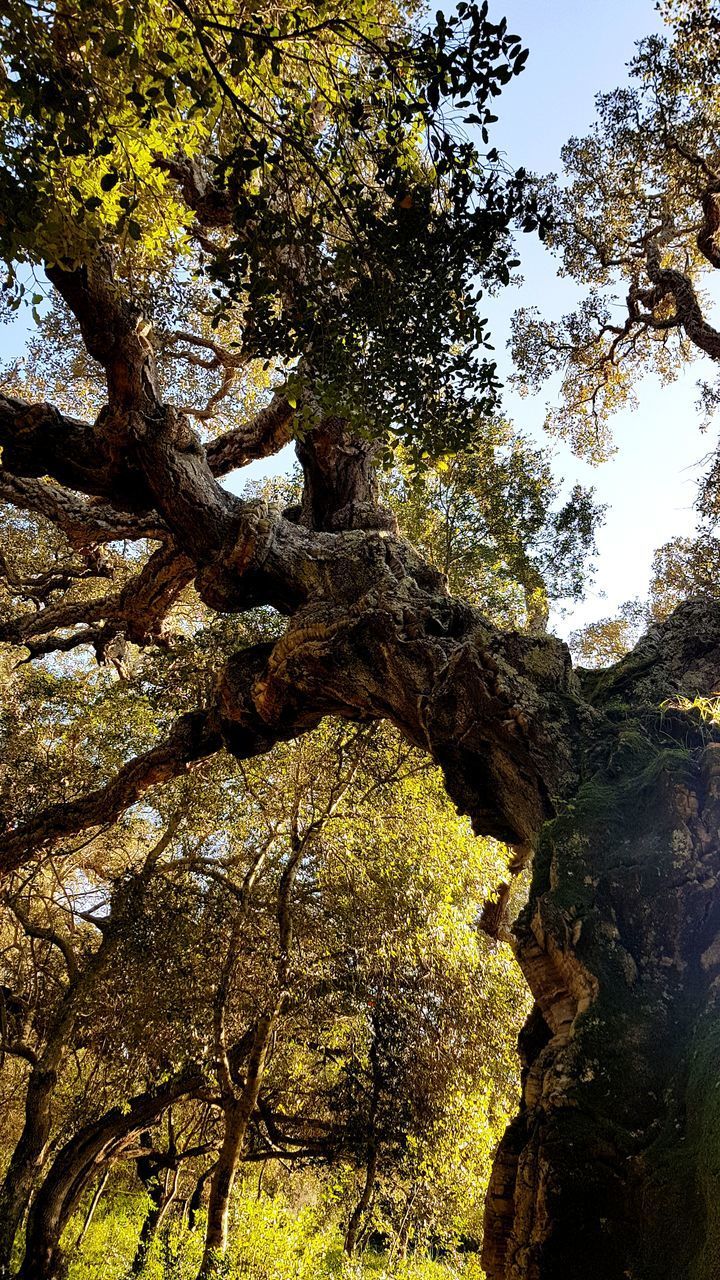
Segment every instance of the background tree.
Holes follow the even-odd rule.
[[[573,672],[566,646],[542,631],[504,630],[472,603],[449,594],[446,577],[398,532],[395,515],[378,501],[375,466],[399,440],[418,464],[467,448],[472,520],[482,520],[517,591],[541,591],[543,538],[551,531],[564,572],[568,537],[588,543],[588,518],[540,519],[526,503],[516,539],[493,513],[492,492],[522,495],[538,466],[515,465],[513,477],[472,480],[497,390],[476,291],[507,282],[513,261],[509,227],[545,225],[523,172],[507,173],[486,140],[493,98],[525,61],[521,41],[472,4],[426,27],[400,9],[220,12],[202,3],[36,6],[17,0],[0,28],[3,65],[1,227],[11,307],[25,287],[21,272],[40,267],[66,308],[51,323],[80,337],[87,355],[74,373],[90,416],[12,384],[0,400],[4,498],[28,520],[49,521],[56,531],[40,550],[52,563],[11,565],[9,641],[51,672],[41,703],[62,708],[46,737],[47,787],[32,743],[17,749],[19,770],[37,789],[10,788],[0,867],[9,879],[39,861],[107,874],[100,840],[138,819],[147,822],[176,786],[197,790],[199,831],[204,831],[202,779],[280,748],[333,718],[353,725],[385,721],[442,769],[448,795],[480,834],[512,844],[511,871],[534,859],[529,900],[514,927],[515,949],[537,1004],[522,1036],[523,1108],[501,1141],[488,1194],[483,1253],[490,1280],[596,1276],[711,1276],[717,1244],[715,1165],[703,1137],[716,1129],[715,1093],[704,1084],[715,1041],[718,895],[716,680],[720,655],[720,616],[714,603],[687,602],[607,672]],[[204,1090],[208,1055],[221,1065],[207,1100],[216,1105],[234,991],[241,1055],[278,990],[278,887],[284,872],[276,863],[260,918],[245,1007],[226,965],[205,1056],[186,1053],[195,1025],[173,1016],[162,1080],[129,1079],[144,1063],[131,1055],[124,1104],[90,1116],[58,1144],[28,1213],[23,1279],[56,1271],[60,1230],[92,1166],[148,1153],[144,1136],[169,1108]],[[415,1035],[429,1024],[403,938],[398,992],[387,994],[382,967],[367,970],[381,999],[354,1079],[372,1081],[354,1152],[370,1192],[383,1155],[382,1092],[402,1079],[411,1053],[431,1076]],[[301,501],[286,507],[260,496],[237,497],[219,480],[294,435],[303,475]],[[226,403],[245,360],[267,363],[276,390],[252,418],[214,435],[207,410]],[[638,306],[659,321],[673,288],[679,315],[689,277],[664,264],[665,224],[647,241]],[[76,773],[78,705],[68,705],[65,669],[82,672],[92,649],[105,665]],[[198,370],[199,403],[176,394],[172,371]],[[249,1065],[219,1100],[225,1120],[247,1084]],[[222,781],[210,812],[223,802],[230,830],[239,797]],[[203,375],[218,376],[219,401],[206,396]],[[462,134],[461,121],[478,124],[477,145]],[[193,621],[191,583],[206,615]],[[490,927],[502,931],[505,891]],[[423,1107],[407,1118],[422,1133]],[[450,965],[426,965],[434,981]],[[150,1018],[169,1011],[159,996]]]
[[[377,1131],[383,1133],[385,1177],[390,1177],[412,1135],[428,1150],[428,1127],[455,1105],[453,1090],[480,1075],[496,1093],[495,1110],[506,1111],[516,1080],[496,1075],[495,1059],[506,1063],[512,1034],[496,1015],[495,1001],[523,1000],[517,976],[478,944],[474,921],[502,865],[502,852],[476,841],[463,823],[452,818],[437,779],[407,750],[364,730],[316,737],[276,755],[273,771],[218,776],[213,815],[211,784],[202,789],[203,820],[194,821],[192,800],[182,804],[183,835],[172,826],[138,859],[136,872],[122,874],[109,911],[97,886],[94,912],[82,914],[101,924],[100,942],[69,988],[28,1081],[26,1129],[11,1161],[6,1185],[18,1221],[32,1185],[37,1188],[29,1222],[25,1273],[60,1270],[59,1237],[79,1199],[102,1169],[133,1158],[151,1199],[133,1266],[141,1269],[155,1232],[179,1195],[178,1176],[220,1152],[231,1184],[241,1160],[362,1161]],[[407,1011],[386,1023],[388,1065],[369,1116],[365,1078],[372,1066],[380,1008]],[[225,1247],[230,1188],[211,1188],[206,1268]],[[58,917],[56,933],[77,931],[79,906],[69,871],[68,898],[49,905]],[[293,936],[272,937],[290,908],[288,868],[302,878],[293,912]],[[219,1036],[233,1085],[230,1099],[214,1079]],[[196,1120],[180,1141],[179,1109],[195,1099]],[[445,1058],[436,1058],[442,1018],[453,1035]],[[240,1136],[234,1107],[244,1105],[251,1087],[254,1095]],[[171,1113],[175,1118],[166,1142],[150,1136]],[[82,1059],[63,1074],[62,1063],[79,1052]],[[34,1053],[8,1040],[8,1054]],[[29,1131],[35,1163],[26,1170]],[[42,900],[37,889],[30,897],[36,910]],[[209,1234],[220,1221],[221,1239]],[[257,1056],[261,1031],[264,1061]]]
[[[720,146],[717,71],[718,8],[713,2],[689,4],[669,2],[660,6],[671,27],[669,37],[654,36],[640,42],[630,66],[630,86],[597,96],[597,120],[588,136],[571,138],[562,151],[562,181],[543,180],[538,185],[556,210],[550,243],[559,260],[561,273],[582,285],[584,296],[576,309],[557,322],[546,319],[537,308],[524,308],[514,316],[512,348],[520,392],[537,391],[554,372],[562,376],[558,403],[548,406],[546,428],[568,440],[580,455],[597,462],[612,450],[612,417],[621,408],[634,405],[637,381],[650,371],[668,383],[691,363],[700,361],[699,407],[709,428],[718,401],[716,366],[720,357],[720,343],[712,319],[712,271],[719,266]],[[710,578],[716,577],[717,453],[713,449],[697,501],[700,523],[693,570],[685,555],[688,576],[685,594],[706,590]]]

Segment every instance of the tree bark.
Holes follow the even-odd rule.
[[[45,1163],[52,1129],[54,1095],[59,1075],[83,1005],[115,953],[118,943],[118,931],[114,920],[107,929],[97,950],[88,961],[82,973],[76,974],[64,996],[54,1022],[49,1029],[45,1046],[31,1072],[26,1093],[24,1126],[12,1155],[0,1191],[0,1280],[9,1277],[13,1246],[21,1222],[27,1210],[33,1187]]]
[[[522,1108],[500,1143],[488,1192],[483,1264],[491,1280],[717,1280],[720,1249],[717,1070],[720,952],[720,746],[716,729],[658,707],[683,665],[688,688],[708,692],[707,650],[714,653],[707,616],[703,627],[658,629],[609,681],[586,679],[586,691],[603,717],[584,742],[581,786],[543,831],[536,851],[531,897],[515,926],[517,954],[537,1004],[520,1044],[525,1058]]]
[[[344,1250],[350,1257],[354,1253],[361,1227],[366,1213],[370,1204],[375,1183],[378,1160],[378,1151],[376,1146],[372,1146],[368,1153],[363,1189],[349,1220],[344,1242]]]
[[[203,1258],[197,1280],[213,1275],[226,1251],[228,1240],[230,1201],[247,1129],[248,1120],[241,1099],[230,1102],[223,1108],[224,1126],[223,1141],[211,1182]]]
[[[45,1159],[52,1121],[52,1099],[57,1079],[57,1061],[51,1066],[34,1066],[28,1084],[25,1103],[25,1120],[22,1132],[13,1152],[0,1194],[0,1280],[9,1280],[14,1242],[21,1223],[27,1209],[34,1182]]]
[[[226,1096],[223,1102],[224,1130],[222,1146],[212,1175],[204,1249],[198,1280],[214,1275],[227,1249],[231,1197],[250,1120],[256,1106],[265,1068],[266,1060],[272,1034],[277,1022],[277,1012],[259,1018],[252,1049],[250,1053],[243,1088],[236,1096]]]
[[[584,678],[573,672],[566,647],[551,637],[502,633],[466,603],[449,597],[445,581],[378,517],[367,456],[322,433],[300,446],[308,490],[301,512],[284,515],[265,501],[240,501],[218,484],[204,449],[181,412],[160,402],[151,349],[106,265],[48,273],[77,317],[88,348],[107,373],[108,404],[91,428],[42,407],[0,398],[2,463],[18,476],[53,476],[81,493],[108,497],[131,510],[155,509],[179,553],[195,566],[198,595],[210,608],[237,613],[262,604],[292,616],[278,643],[246,649],[227,662],[208,712],[184,718],[166,743],[129,764],[101,791],[52,809],[7,836],[0,865],[7,872],[22,864],[36,847],[118,815],[150,786],[167,780],[222,745],[243,758],[315,727],[324,716],[388,720],[443,768],[449,794],[478,832],[536,850],[532,897],[517,926],[517,951],[543,1019],[528,1038],[524,1107],[501,1147],[490,1192],[485,1257],[490,1280],[621,1280],[716,1280],[715,1155],[702,1142],[703,1129],[720,1125],[701,1072],[714,1053],[713,991],[718,933],[716,729],[705,729],[691,713],[661,715],[661,703],[677,694],[711,694],[720,686],[720,607],[690,601],[609,674]],[[39,1224],[51,1208],[47,1178],[32,1209],[24,1280],[50,1274]],[[673,274],[657,264],[656,286],[693,311]],[[716,333],[687,334],[709,351]]]
[[[352,436],[341,419],[327,419],[302,439],[297,440],[296,450],[304,475],[303,495],[300,516],[302,523],[315,530],[369,529],[385,528],[397,532],[397,522],[391,511],[378,505],[378,483],[373,461],[375,452],[371,444]]]
[[[150,1202],[141,1229],[135,1254],[130,1269],[132,1276],[141,1275],[147,1261],[153,1241],[177,1193],[178,1167],[162,1169],[149,1155],[138,1159],[138,1174],[147,1192]]]
[[[88,1231],[92,1223],[95,1213],[108,1181],[110,1171],[108,1167],[103,1173],[98,1182],[89,1204],[82,1226],[74,1245],[74,1251],[78,1252],[81,1248]]]
[[[91,1179],[107,1162],[119,1157],[144,1129],[155,1123],[174,1102],[203,1088],[203,1075],[198,1067],[188,1067],[156,1090],[137,1095],[127,1106],[115,1108],[74,1134],[57,1154],[33,1200],[28,1218],[25,1253],[18,1280],[63,1280],[65,1265],[60,1245],[62,1233]]]
[[[194,1188],[188,1203],[188,1230],[192,1232],[197,1229],[198,1221],[198,1216],[202,1206],[205,1187],[214,1172],[215,1165],[213,1164],[201,1173],[198,1177]]]

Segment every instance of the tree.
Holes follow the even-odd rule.
[[[513,844],[515,870],[534,858],[530,898],[515,926],[516,950],[537,1005],[523,1037],[524,1103],[497,1154],[486,1216],[484,1259],[490,1279],[712,1275],[717,1242],[715,1162],[703,1139],[717,1124],[715,1093],[705,1084],[716,1038],[714,984],[719,922],[716,688],[720,655],[720,612],[714,602],[686,602],[616,666],[599,674],[573,673],[566,646],[548,634],[501,630],[474,605],[449,594],[444,574],[419,555],[378,500],[373,464],[400,438],[419,462],[482,440],[496,392],[494,367],[480,357],[485,334],[472,281],[491,288],[510,276],[510,223],[532,229],[542,219],[522,172],[509,174],[452,126],[453,103],[485,140],[492,100],[526,57],[516,37],[468,3],[426,30],[393,6],[221,13],[201,3],[37,6],[15,0],[0,29],[3,51],[2,241],[8,259],[43,267],[71,325],[105,382],[96,419],[81,421],[72,403],[32,403],[16,389],[0,399],[4,500],[59,530],[60,576],[38,584],[22,563],[7,579],[16,605],[8,638],[27,642],[28,657],[94,647],[119,675],[128,706],[144,712],[112,749],[93,758],[43,805],[34,792],[9,811],[0,864],[8,877],[52,846],[61,861],[72,838],[102,829],[221,751],[249,760],[333,717],[352,722],[388,720],[442,768],[449,795],[480,832]],[[277,390],[252,420],[202,439],[188,419],[206,423],[208,402],[181,407],[168,368],[181,349],[231,385],[240,360],[270,362]],[[163,622],[191,582],[224,636],[195,674],[180,654],[151,655],[144,691],[126,680],[134,649],[163,644]],[[303,500],[291,508],[232,494],[218,479],[292,435],[303,470]],[[670,285],[681,305],[688,291],[662,262],[664,228],[645,246],[650,282],[637,298],[641,326],[661,324]],[[108,1131],[90,1127],[68,1148],[69,1169],[127,1131],[116,1113]],[[119,540],[129,541],[118,592],[99,594],[97,579]],[[142,1092],[130,1104],[132,1125],[142,1132],[159,1097]],[[35,1221],[57,1188],[51,1173],[32,1204]],[[21,270],[10,267],[10,302],[25,288]],[[187,1078],[171,1076],[160,1101],[172,1101]],[[235,619],[255,608],[265,621],[242,627]]]
[[[209,1187],[206,1272],[225,1251],[232,1186],[246,1164],[277,1162],[313,1169],[364,1164],[369,1139],[383,1134],[382,1182],[394,1177],[409,1138],[428,1150],[427,1126],[451,1122],[460,1073],[507,1115],[516,1080],[507,1070],[514,1021],[496,1013],[523,999],[506,959],[478,945],[473,922],[505,865],[501,849],[474,839],[466,824],[452,815],[438,778],[420,756],[375,726],[320,730],[239,771],[221,758],[188,789],[175,790],[172,813],[160,837],[151,812],[115,837],[114,857],[107,850],[89,891],[90,865],[67,857],[22,876],[21,902],[7,885],[16,938],[8,946],[6,1004],[25,1011],[22,1042],[8,1017],[4,1048],[9,1061],[31,1062],[24,1098],[25,1120],[10,1154],[4,1186],[4,1257],[9,1258],[20,1219],[27,1213],[23,1275],[62,1273],[68,1240],[62,1234],[81,1201],[94,1205],[93,1179],[112,1200],[122,1166],[134,1161],[149,1200],[132,1267],[141,1271],[159,1227],[180,1207],[188,1178]],[[404,1064],[394,1077],[385,1070],[371,1125],[367,1100],[379,987],[385,1020],[397,1010],[385,1061]],[[485,1157],[489,1140],[483,1109],[476,1119]],[[452,1029],[444,1055],[436,1053],[442,1026]],[[60,958],[60,991],[47,995]],[[26,961],[11,960],[19,933]],[[110,889],[103,887],[115,859],[117,877]],[[488,1165],[476,1167],[484,1186]],[[39,939],[44,951],[27,954]]]

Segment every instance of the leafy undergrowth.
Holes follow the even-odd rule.
[[[341,1231],[318,1205],[295,1209],[281,1199],[246,1195],[236,1205],[231,1246],[221,1274],[224,1280],[457,1280],[485,1280],[477,1253],[449,1253],[441,1259],[433,1258],[428,1251],[417,1250],[403,1259],[392,1251],[383,1253],[365,1249],[349,1260],[343,1251]],[[67,1280],[130,1280],[143,1207],[136,1196],[118,1196],[99,1211],[85,1237],[81,1251],[71,1258]],[[176,1221],[156,1239],[141,1275],[143,1280],[195,1280],[201,1260],[203,1236],[202,1221],[194,1232]],[[76,1220],[70,1239],[76,1236],[80,1224]]]

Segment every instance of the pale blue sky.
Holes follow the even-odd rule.
[[[576,479],[595,486],[600,501],[608,505],[607,520],[598,538],[599,554],[595,588],[568,618],[555,621],[561,635],[578,625],[611,612],[623,600],[646,592],[653,550],[671,536],[689,532],[695,524],[692,509],[697,463],[710,448],[712,436],[701,436],[694,404],[699,365],[680,382],[662,390],[651,378],[640,386],[638,411],[617,416],[616,431],[619,453],[612,461],[594,469],[577,461],[564,446],[556,446],[556,473],[571,485]],[[653,0],[501,0],[490,7],[493,16],[505,13],[512,29],[521,35],[531,54],[525,71],[501,96],[493,142],[506,151],[511,162],[538,172],[558,170],[560,148],[569,135],[583,132],[592,121],[594,93],[613,88],[626,78],[625,66],[636,40],[660,26]],[[556,278],[552,258],[531,235],[520,239],[524,284],[488,304],[500,370],[509,371],[506,344],[511,313],[520,304],[538,305],[549,318],[569,309],[577,295],[570,284]],[[541,439],[545,404],[553,389],[525,401],[507,390],[505,406],[519,427]],[[24,330],[21,323],[0,331],[0,355],[15,354],[22,346]],[[277,469],[275,460],[261,471]]]
[[[595,485],[599,500],[608,505],[606,522],[598,537],[599,552],[595,588],[566,620],[555,620],[562,635],[575,626],[610,613],[622,600],[646,593],[653,551],[671,536],[690,532],[694,525],[693,504],[698,461],[709,451],[713,435],[701,435],[695,406],[696,380],[702,373],[700,361],[678,384],[663,388],[651,377],[640,384],[638,411],[617,415],[615,430],[618,455],[597,469],[579,463],[564,446],[557,447],[556,470],[565,480]],[[559,150],[570,135],[583,133],[594,117],[594,95],[627,80],[625,65],[633,53],[635,40],[662,27],[653,0],[548,0],[506,0],[501,6],[513,30],[522,36],[531,53],[525,72],[505,90],[499,102],[496,138],[514,165],[522,165],[536,172],[559,171]],[[508,290],[489,310],[500,365],[509,371],[506,343],[510,316],[517,305],[536,305],[550,319],[570,309],[578,295],[570,283],[556,278],[552,258],[532,236],[520,240],[524,285],[520,291]],[[517,425],[541,439],[545,405],[554,388],[528,400],[506,391],[505,405]]]

